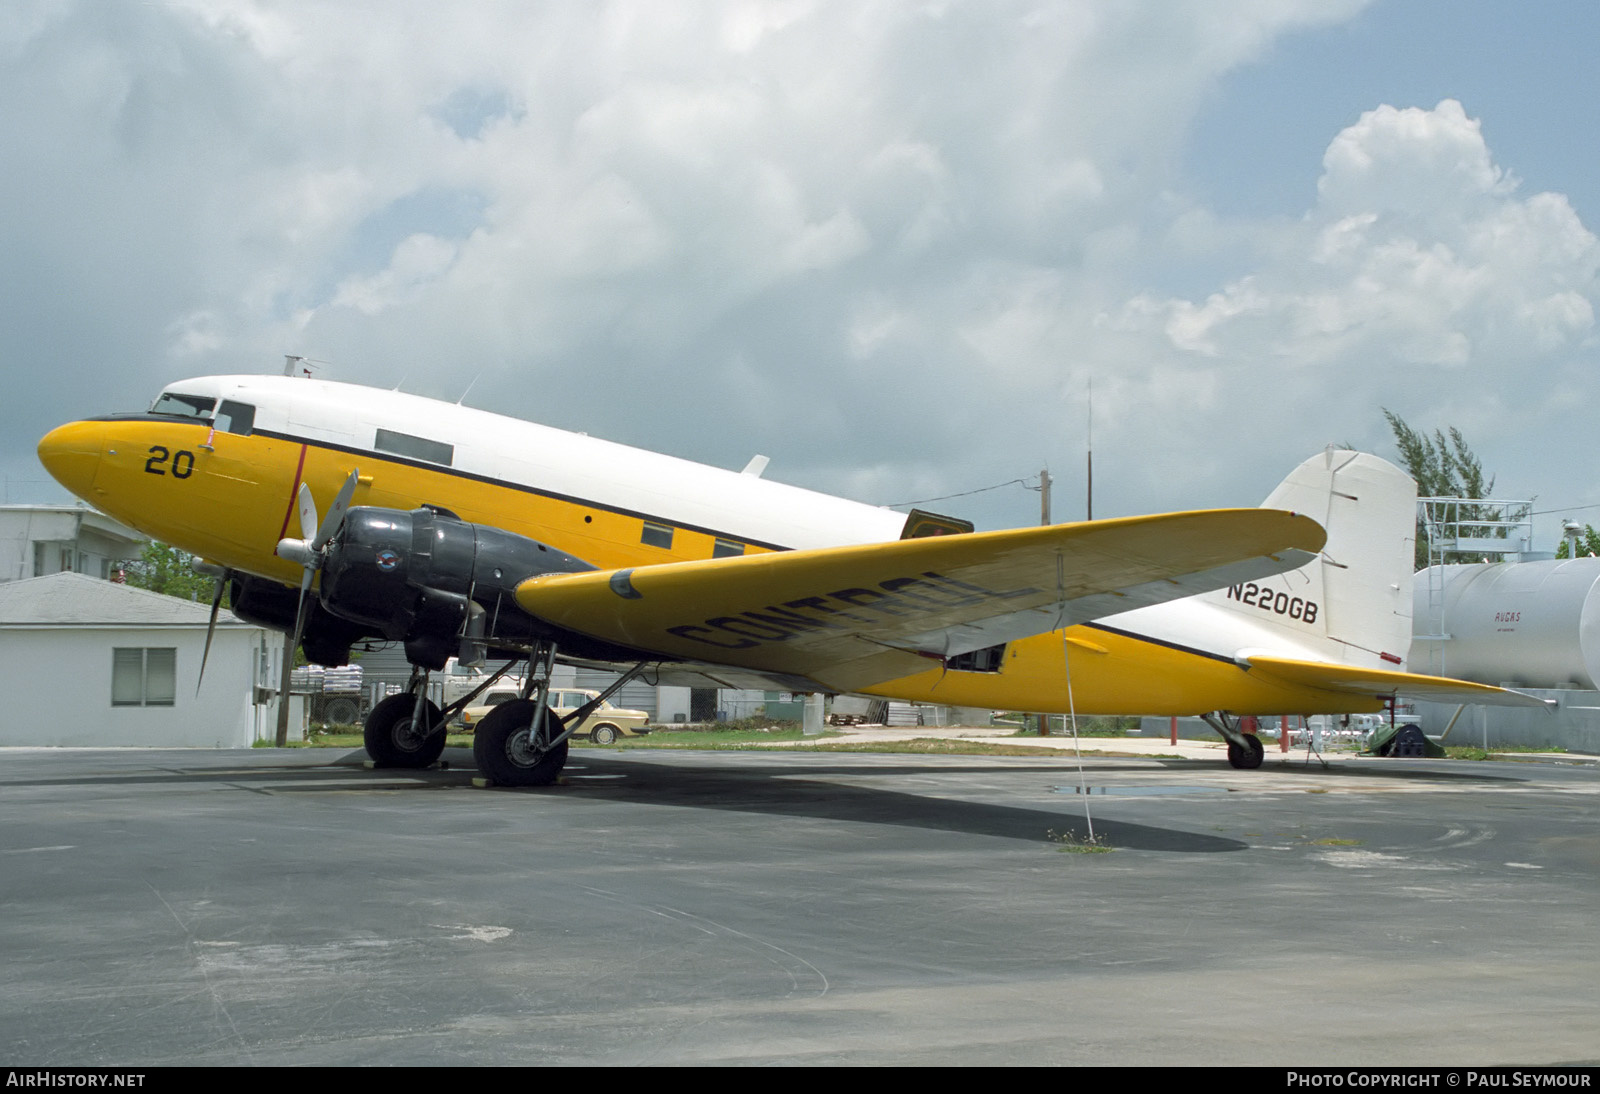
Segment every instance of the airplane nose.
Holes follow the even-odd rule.
[[[92,501],[91,491],[104,449],[104,424],[95,422],[74,422],[54,429],[38,442],[38,455],[44,466],[55,479],[77,496]]]

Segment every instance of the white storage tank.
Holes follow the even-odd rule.
[[[1413,639],[1407,664],[1409,671],[1454,677],[1484,683],[1536,688],[1575,688],[1600,691],[1600,557],[1562,560],[1441,566],[1418,571],[1414,577]]]

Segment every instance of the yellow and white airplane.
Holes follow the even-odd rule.
[[[358,641],[402,641],[416,671],[409,693],[378,703],[366,725],[366,748],[376,762],[421,767],[438,758],[448,715],[425,700],[427,675],[460,649],[530,659],[526,698],[499,706],[475,731],[475,759],[498,784],[549,784],[565,764],[567,734],[588,710],[552,723],[540,691],[554,657],[655,669],[663,679],[747,686],[754,678],[790,691],[854,692],[959,705],[1045,712],[1204,715],[1227,740],[1234,766],[1259,767],[1263,746],[1236,722],[1244,714],[1373,712],[1398,695],[1462,702],[1538,703],[1513,691],[1401,672],[1410,634],[1414,485],[1404,473],[1373,456],[1331,449],[1298,466],[1260,508],[1187,512],[981,533],[952,518],[895,512],[765,480],[762,458],[736,473],[477,410],[394,392],[310,379],[244,375],[198,378],[168,385],[147,412],[90,418],[53,429],[38,445],[41,462],[75,495],[142,532],[202,557],[227,578],[236,615],[299,636],[310,661],[341,665]],[[319,521],[315,499],[336,499]]]

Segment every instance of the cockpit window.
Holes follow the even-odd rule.
[[[214,421],[215,428],[226,432],[243,436],[251,435],[255,406],[229,400],[222,400]]]
[[[215,398],[196,395],[190,395],[168,392],[162,394],[152,406],[150,412],[156,414],[188,418],[209,418],[216,403]]]

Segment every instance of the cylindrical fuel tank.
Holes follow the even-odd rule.
[[[1413,640],[1407,664],[1408,671],[1448,676],[1477,682],[1537,688],[1600,688],[1600,558],[1430,567],[1414,574]]]

